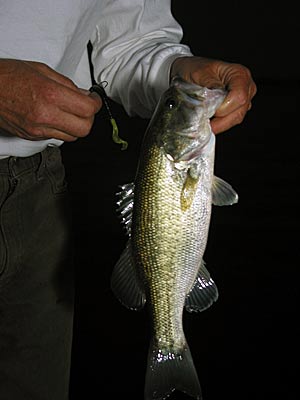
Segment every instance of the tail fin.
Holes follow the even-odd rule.
[[[152,341],[149,352],[145,386],[145,400],[162,400],[169,396],[174,390],[179,390],[198,400],[202,400],[201,390],[196,370],[192,358],[192,356],[187,344],[180,353],[173,354],[174,352],[163,351],[154,347],[153,346]]]

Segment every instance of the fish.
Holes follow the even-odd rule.
[[[111,277],[111,289],[118,300],[126,307],[133,310],[142,310],[146,303],[151,323],[151,332],[145,380],[144,400],[163,400],[176,389],[196,399],[202,399],[201,387],[190,349],[183,328],[183,311],[200,312],[210,307],[218,298],[218,289],[207,268],[203,258],[207,242],[211,215],[212,205],[232,205],[238,201],[238,195],[231,185],[214,175],[215,136],[211,129],[210,120],[226,96],[226,91],[222,89],[211,89],[188,82],[179,77],[174,77],[167,90],[162,94],[146,129],[141,147],[136,174],[133,182],[121,185],[118,194],[117,209],[128,238],[125,248],[114,266]]]

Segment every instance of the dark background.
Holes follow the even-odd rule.
[[[298,14],[288,2],[280,3],[252,1],[247,7],[244,2],[232,1],[207,3],[173,1],[173,13],[185,30],[183,42],[188,43],[196,54],[242,63],[250,68],[258,87],[258,92],[253,102],[253,107],[242,124],[217,137],[215,173],[232,184],[239,195],[239,203],[231,207],[214,207],[205,259],[220,292],[219,300],[213,307],[201,314],[184,314],[185,333],[194,358],[205,400],[229,399],[234,400],[295,400],[299,398],[297,376],[299,359],[298,346],[298,310],[299,226],[298,213],[299,191],[299,130],[298,126],[299,78],[299,65],[296,59],[299,46],[296,38],[299,32]],[[71,387],[72,400],[106,398],[115,399],[119,398],[142,399],[149,337],[149,323],[146,312],[132,312],[121,306],[113,296],[110,289],[110,277],[112,269],[127,240],[116,213],[115,196],[119,185],[133,180],[141,142],[148,121],[138,118],[129,118],[120,106],[112,104],[114,116],[118,123],[121,136],[128,141],[130,147],[124,152],[112,141],[110,124],[101,111],[97,117],[91,134],[85,139],[62,146],[72,200],[76,246],[77,284],[75,330]],[[187,399],[183,394],[173,393],[172,399]],[[200,9],[194,10],[197,3]]]

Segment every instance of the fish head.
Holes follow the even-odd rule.
[[[219,89],[209,89],[183,80],[183,79],[176,77],[172,81],[168,89],[163,93],[158,104],[150,125],[156,127],[156,139],[159,146],[163,148],[168,158],[176,163],[188,163],[192,161],[202,153],[211,138],[212,132],[210,126],[210,119],[223,101],[226,95],[226,91]]]

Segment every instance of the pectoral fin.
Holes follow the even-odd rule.
[[[229,184],[220,178],[214,176],[212,186],[212,203],[217,206],[230,205],[234,204],[238,202],[238,196],[237,194],[230,184]]]
[[[207,269],[206,269],[204,261],[202,260],[197,277],[191,290],[186,297],[185,306],[187,311],[192,312],[199,312],[204,310],[210,307],[218,298],[218,290],[216,285],[212,279]]]
[[[115,295],[123,305],[130,309],[137,310],[142,309],[146,301],[146,297],[142,283],[138,276],[132,255],[131,241],[129,240],[126,247],[120,257],[113,270],[111,281],[111,286],[112,290]]]
[[[181,207],[182,211],[185,211],[190,208],[194,199],[197,187],[199,177],[194,177],[189,173],[188,173],[182,189],[181,196]]]

